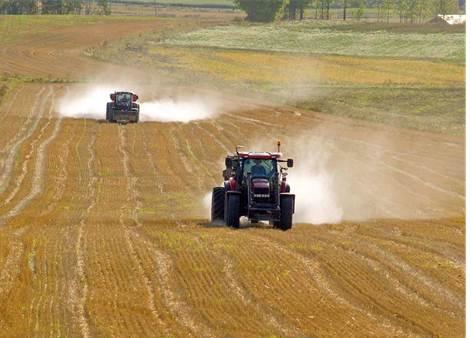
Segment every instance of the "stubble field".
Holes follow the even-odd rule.
[[[108,124],[95,119],[61,117],[58,106],[63,96],[92,81],[118,77],[124,72],[143,82],[142,87],[152,93],[152,81],[173,66],[182,70],[172,80],[172,85],[198,86],[181,80],[192,68],[201,78],[211,72],[215,84],[246,79],[240,59],[262,59],[260,51],[205,50],[153,45],[148,52],[128,46],[128,55],[139,54],[141,58],[108,62],[116,39],[148,33],[169,34],[229,22],[230,16],[90,19],[88,23],[57,26],[57,20],[16,26],[17,35],[0,47],[2,82],[8,88],[0,103],[0,331],[2,336],[122,336],[258,337],[263,336],[462,336],[464,332],[464,285],[465,271],[464,236],[465,193],[464,140],[459,121],[446,121],[447,128],[402,128],[338,114],[324,114],[305,104],[271,105],[253,98],[223,95],[224,106],[210,119],[187,122],[149,122],[127,125]],[[294,157],[296,167],[288,178],[314,177],[314,185],[298,197],[297,223],[290,232],[275,231],[262,223],[236,230],[208,225],[207,193],[220,182],[224,155],[241,143],[250,146],[270,146],[281,138],[286,155]],[[375,69],[365,69],[366,59],[343,56],[320,56],[306,61],[308,72],[317,66],[330,85],[354,81],[354,76],[344,80],[328,67],[376,73],[377,84],[388,80],[400,89],[411,83],[419,87],[463,87],[462,64],[405,59],[406,68],[394,68],[397,59],[372,60]],[[0,18],[0,37],[11,26],[16,18]],[[266,62],[260,73],[270,85],[274,81]],[[418,76],[419,68],[437,67],[433,75]],[[273,54],[274,63],[299,56]],[[166,53],[167,59],[150,57],[155,53]],[[210,68],[209,60],[221,66]],[[281,74],[278,82],[288,81]]]

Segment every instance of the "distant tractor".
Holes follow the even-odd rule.
[[[132,122],[137,123],[139,120],[140,105],[136,102],[139,98],[137,95],[130,92],[116,92],[109,95],[112,102],[107,102],[106,113],[106,121],[111,122],[125,123]]]
[[[224,187],[213,187],[211,213],[211,223],[224,223],[229,227],[240,228],[240,216],[245,216],[253,223],[263,220],[268,220],[273,227],[283,230],[292,229],[292,218],[295,211],[295,195],[290,193],[290,187],[286,180],[287,169],[293,167],[293,159],[282,160],[278,142],[278,152],[274,153],[266,152],[239,152],[239,146],[236,150],[236,154],[227,156],[225,164],[227,168],[223,171]],[[286,163],[286,168],[281,164]]]

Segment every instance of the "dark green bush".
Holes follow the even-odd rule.
[[[274,20],[277,14],[283,6],[283,0],[235,0],[236,5],[247,13],[247,19],[250,21],[265,22],[269,22]]]

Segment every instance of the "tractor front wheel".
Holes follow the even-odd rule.
[[[238,228],[240,227],[240,213],[239,215],[240,207],[240,194],[228,193],[227,192],[225,202],[226,200],[226,205],[224,217],[226,222],[226,225],[231,227]]]
[[[225,191],[224,187],[216,187],[214,188],[213,189],[212,195],[211,214],[211,223],[215,223],[224,222],[224,213],[225,195]]]
[[[288,230],[292,228],[292,219],[294,211],[294,200],[293,196],[285,196],[281,198],[280,205],[280,221],[278,225],[279,228],[284,231]]]
[[[112,120],[112,103],[110,102],[107,103],[106,114],[106,120],[109,122],[113,121]]]

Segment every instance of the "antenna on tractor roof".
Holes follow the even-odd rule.
[[[279,139],[277,142],[277,147],[278,151],[277,149],[278,153],[280,153],[281,146],[281,142]]]
[[[239,149],[241,148],[245,148],[245,146],[241,145],[237,145],[236,148],[236,152],[238,156],[239,154]]]

